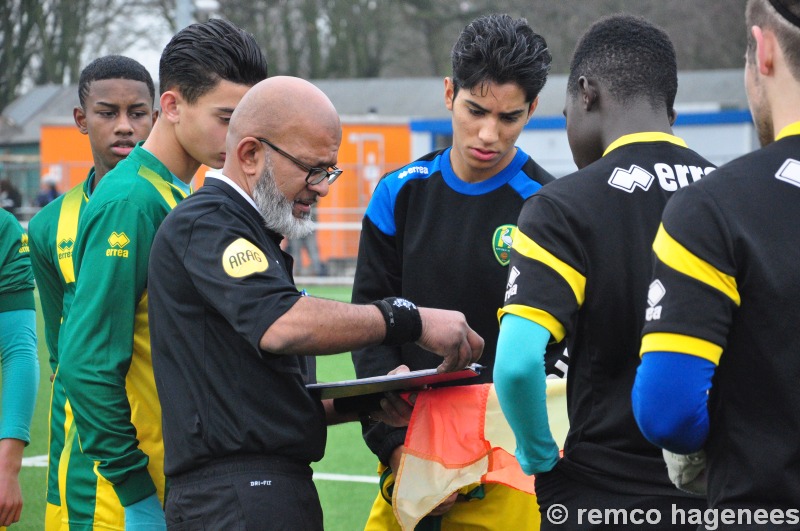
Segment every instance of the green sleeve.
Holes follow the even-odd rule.
[[[0,439],[9,438],[30,442],[30,428],[39,381],[39,369],[37,353],[36,322],[35,311],[27,309],[0,312],[0,363],[2,367],[2,414],[0,418]]]
[[[27,241],[27,235],[19,223],[13,215],[7,211],[0,209],[0,311],[9,311],[23,309],[35,309],[33,293],[34,284]]]
[[[97,462],[97,472],[113,484],[122,505],[126,506],[152,494],[156,488],[147,470],[148,456],[139,448],[126,390],[126,377],[132,360],[135,311],[145,288],[148,259],[156,225],[137,205],[125,200],[110,202],[84,214],[80,222],[73,257],[76,269],[76,291],[61,331],[59,373],[72,407],[82,449],[89,459]]]
[[[29,241],[31,262],[39,295],[44,324],[45,338],[49,353],[49,360],[52,371],[55,372],[58,362],[58,340],[63,312],[64,285],[55,260],[55,234],[47,234],[55,229],[52,223],[48,224],[48,219],[41,216],[48,216],[50,211],[41,210],[29,223]]]

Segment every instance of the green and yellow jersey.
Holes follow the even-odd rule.
[[[2,392],[0,396],[0,439],[16,439],[26,444],[30,442],[30,429],[39,380],[39,369],[36,348],[36,324],[34,296],[34,279],[30,263],[28,237],[18,220],[8,211],[0,208],[0,365],[2,369]],[[17,473],[4,473],[3,483],[11,484]],[[0,525],[0,530],[7,529]]]
[[[58,347],[58,340],[63,314],[64,300],[71,300],[74,295],[74,269],[72,259],[72,252],[77,232],[79,218],[91,192],[91,183],[95,177],[93,168],[84,183],[73,188],[44,207],[31,219],[28,229],[31,261],[36,279],[44,321],[46,343],[48,348],[51,367],[54,373],[57,367]]]
[[[163,449],[160,406],[153,379],[147,306],[147,269],[151,243],[163,219],[186,194],[175,184],[168,169],[140,145],[101,181],[81,214],[72,255],[76,280],[74,299],[64,306],[64,321],[58,343],[59,378],[63,384],[72,409],[83,453],[93,462],[98,476],[110,484],[123,507],[157,492],[162,501],[164,496]]]
[[[30,265],[28,237],[23,228],[12,214],[6,210],[0,209],[0,263],[2,267],[0,271],[0,311],[9,311],[25,309],[35,309],[33,293],[34,281]]]
[[[84,182],[51,202],[32,218],[29,224],[29,238],[32,265],[39,293],[50,365],[55,376],[51,388],[47,486],[46,493],[48,506],[45,526],[48,531],[62,528],[70,523],[93,523],[97,496],[103,492],[98,488],[92,462],[84,457],[75,439],[73,419],[63,386],[58,377],[58,341],[65,302],[69,303],[74,295],[75,281],[72,252],[77,232],[79,218],[91,192],[91,184],[95,176],[93,168]],[[67,491],[66,482],[75,486],[69,491],[82,494],[64,500],[60,494]]]

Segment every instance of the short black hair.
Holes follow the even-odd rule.
[[[545,85],[552,58],[544,38],[533,31],[524,18],[514,19],[506,14],[492,14],[477,18],[464,28],[451,52],[453,74],[454,96],[460,88],[470,89],[488,82],[500,84],[515,82],[523,89],[527,103],[532,102]]]
[[[663,105],[671,116],[674,111],[673,107],[678,87],[676,54],[669,36],[661,29],[641,17],[618,14],[601,18],[591,26],[578,42],[571,61],[567,87],[568,93],[574,97],[578,92],[578,80],[582,76],[599,80],[616,100],[622,104],[638,99],[647,98],[655,110]]]
[[[253,86],[267,77],[267,60],[252,34],[223,19],[212,19],[204,23],[196,23],[186,27],[173,36],[162,53],[159,66],[159,83],[161,92],[177,89],[185,100],[191,104],[216,87],[221,79],[238,84]]]
[[[80,74],[78,88],[80,105],[84,108],[86,99],[89,93],[91,83],[95,81],[113,79],[125,79],[142,82],[147,85],[153,105],[155,98],[155,87],[151,76],[145,67],[136,60],[120,55],[107,55],[94,60],[85,67]]]

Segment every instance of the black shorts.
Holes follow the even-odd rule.
[[[238,456],[217,460],[191,472],[168,478],[169,489],[165,506],[167,526],[170,531],[215,531],[295,530],[323,531],[322,511],[317,492],[312,479],[312,470],[308,464],[280,458],[260,456]]]

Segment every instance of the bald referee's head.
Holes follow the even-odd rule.
[[[312,131],[323,130],[330,133],[340,133],[340,121],[335,108],[326,95],[318,88],[309,82],[299,78],[287,76],[275,76],[260,82],[251,88],[242,99],[231,118],[229,129],[228,141],[236,142],[249,134],[257,133],[276,143],[284,138],[307,134]]]
[[[268,228],[285,236],[300,237],[312,230],[311,209],[318,199],[327,195],[329,187],[341,172],[336,166],[341,137],[341,123],[335,108],[327,96],[313,84],[299,78],[284,76],[276,76],[265,80],[252,87],[244,96],[231,117],[226,144],[226,161],[222,172],[253,197]]]

